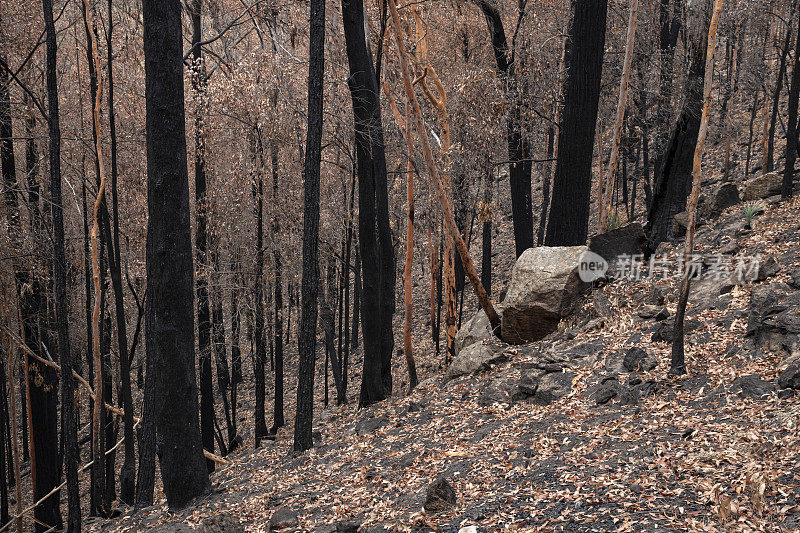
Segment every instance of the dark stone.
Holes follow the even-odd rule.
[[[218,515],[204,519],[197,531],[201,533],[244,533],[244,527],[236,517],[229,515]]]
[[[665,300],[666,294],[664,289],[663,289],[654,283],[652,283],[649,288],[644,301],[647,304],[658,306],[663,306]]]
[[[800,289],[800,269],[796,269],[790,274],[791,278],[789,285],[794,289]]]
[[[731,392],[737,393],[741,398],[749,398],[758,400],[767,397],[776,390],[775,385],[762,379],[759,375],[753,374],[736,378],[732,384]]]
[[[726,255],[735,255],[741,248],[739,244],[735,241],[730,241],[719,249],[720,253]]]
[[[774,351],[790,351],[800,332],[800,291],[785,294],[781,292],[791,290],[785,283],[772,283],[758,287],[751,291],[747,329],[747,334],[753,336],[756,347]]]
[[[637,311],[637,315],[641,318],[646,319],[651,319],[662,320],[669,317],[669,311],[664,307],[653,305],[648,305],[646,304]]]
[[[517,390],[517,384],[505,375],[489,382],[482,390],[478,399],[479,406],[489,406],[496,403],[509,405],[513,403],[512,397]]]
[[[426,512],[432,514],[449,511],[455,507],[457,502],[455,491],[451,484],[445,478],[440,477],[429,486],[426,493],[426,498],[423,507]]]
[[[361,522],[356,520],[349,520],[347,521],[341,521],[336,524],[336,533],[357,533],[361,526]]]
[[[545,374],[540,380],[536,393],[532,399],[533,403],[540,405],[549,405],[569,393],[572,385],[572,380],[575,376],[575,373],[559,372]]]
[[[379,417],[371,417],[365,418],[356,423],[355,430],[357,435],[361,436],[369,434],[388,424],[388,420],[384,415]]]
[[[615,380],[611,380],[603,383],[593,396],[595,401],[596,405],[603,405],[607,403],[617,395],[619,391],[619,383]]]
[[[756,277],[756,281],[763,281],[774,276],[779,272],[781,268],[774,258],[770,256],[765,260],[760,262],[757,275]]]
[[[196,533],[196,530],[192,527],[188,525],[175,522],[170,522],[154,528],[147,529],[152,533]]]
[[[658,362],[653,354],[642,348],[636,347],[632,347],[626,353],[623,360],[623,365],[628,372],[647,371],[653,370],[657,366]]]
[[[786,389],[796,389],[800,390],[800,357],[795,357],[790,363],[779,375],[777,382],[779,388]]]
[[[737,186],[731,182],[727,182],[715,189],[710,195],[708,199],[704,204],[700,214],[705,217],[715,217],[722,213],[726,208],[736,205],[740,202],[740,198]]]
[[[793,389],[783,389],[778,391],[777,395],[778,399],[787,399],[792,398],[795,394],[795,390]]]
[[[534,396],[539,386],[540,380],[539,376],[529,372],[526,372],[521,375],[517,385],[517,391],[518,395],[524,398]]]
[[[589,250],[603,257],[610,265],[621,255],[629,255],[644,254],[647,242],[643,227],[638,223],[633,223],[599,234],[592,236],[589,240]]]

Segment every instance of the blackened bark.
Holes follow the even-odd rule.
[[[121,270],[119,218],[117,185],[118,179],[116,122],[114,107],[113,50],[113,0],[108,0],[107,63],[109,121],[109,129],[111,144],[111,180],[113,233],[108,240],[112,285],[114,293],[120,366],[120,387],[121,403],[125,414],[123,418],[124,446],[124,461],[120,476],[121,501],[129,505],[134,503],[135,481],[135,462],[133,416],[133,404],[130,379],[130,370],[131,358],[128,350],[127,331]],[[114,442],[107,442],[107,446],[113,446]],[[108,488],[113,491],[114,483]]]
[[[52,0],[43,0],[43,6],[46,36],[46,77],[48,100],[48,121],[51,211],[53,226],[53,267],[59,359],[64,370],[72,369],[68,324],[68,304],[66,290],[66,275],[67,271],[61,187],[61,140],[57,77],[57,41],[53,17]],[[41,368],[42,381],[29,382],[30,389],[42,389],[35,395],[31,392],[31,413],[34,417],[32,471],[33,476],[34,500],[38,501],[59,483],[61,475],[60,461],[58,455],[57,410],[56,388],[59,378],[54,370]],[[61,421],[65,447],[64,460],[68,486],[68,525],[70,531],[80,531],[80,505],[77,472],[78,453],[77,442],[77,427],[75,418],[73,378],[70,371],[65,371],[61,381],[61,394],[62,398]],[[62,520],[59,505],[59,491],[34,510],[36,521],[35,531],[44,531],[52,527],[61,528]],[[34,395],[43,403],[34,411]]]
[[[275,277],[274,300],[274,397],[273,424],[270,433],[276,433],[279,428],[285,426],[284,411],[284,367],[283,344],[283,323],[282,318],[283,308],[282,285],[282,262],[279,243],[280,235],[280,224],[277,210],[279,189],[278,182],[278,145],[274,140],[271,144],[271,151],[273,206],[272,228],[273,238],[273,257]]]
[[[253,297],[254,311],[253,315],[254,359],[255,397],[255,428],[254,432],[256,449],[260,446],[260,440],[268,434],[265,419],[265,376],[266,354],[264,315],[263,288],[264,251],[263,206],[263,176],[259,158],[254,151],[263,149],[257,138],[259,132],[254,132],[253,148],[254,152],[253,157],[254,163],[257,167],[254,178],[253,191],[255,204],[256,230],[255,272],[254,276]]]
[[[691,190],[693,159],[699,131],[702,103],[707,37],[708,6],[693,7],[691,56],[682,107],[677,121],[670,135],[665,149],[656,163],[652,204],[648,214],[647,231],[649,235],[648,248],[653,251],[662,240],[673,238],[671,227],[673,216],[686,209],[686,201]]]
[[[517,258],[527,249],[533,247],[533,222],[531,192],[531,174],[532,166],[529,143],[523,134],[523,121],[521,109],[521,101],[523,97],[516,85],[514,78],[514,64],[508,60],[510,52],[500,13],[495,5],[487,0],[480,0],[479,5],[486,20],[493,48],[497,71],[504,85],[508,107],[506,118],[507,131],[506,136],[508,153],[513,225]]]
[[[491,295],[492,266],[492,235],[491,237],[492,225],[491,209],[493,178],[492,168],[489,167],[485,180],[486,180],[483,200],[485,210],[482,214],[482,252],[481,275],[481,282],[485,289],[487,294]]]
[[[674,61],[674,56],[680,29],[680,13],[684,0],[660,0],[659,11],[659,43],[660,71],[659,90],[656,121],[656,137],[654,145],[654,152],[657,158],[662,154],[672,118],[672,104]]]
[[[545,241],[547,246],[572,245],[584,245],[587,238],[592,177],[592,159],[602,72],[606,28],[607,0],[572,0],[573,13],[565,53],[565,64],[567,72],[564,88],[564,107],[559,131],[558,150],[552,197]]]
[[[772,108],[768,134],[767,144],[766,167],[765,172],[772,172],[774,164],[774,139],[777,120],[779,112],[780,97],[783,86],[783,79],[786,73],[787,65],[787,56],[791,43],[792,25],[790,21],[787,26],[784,43],[781,51],[781,55],[775,87],[773,93]],[[791,106],[791,97],[789,102]],[[793,3],[793,10],[795,4]]]
[[[547,165],[542,180],[542,201],[540,211],[540,217],[537,235],[537,247],[543,244],[549,205],[550,201],[550,184],[552,175],[553,167],[552,159],[554,154],[555,132],[555,127],[552,123],[548,128],[547,137]]]
[[[795,56],[788,100],[788,116],[785,166],[782,183],[781,194],[782,198],[786,199],[792,196],[793,180],[795,163],[798,152],[798,141],[797,137],[798,121],[798,99],[800,99],[800,24],[799,26],[795,50]]]
[[[312,431],[314,382],[319,281],[318,257],[320,173],[323,127],[324,42],[325,36],[325,0],[310,0],[309,28],[308,121],[303,178],[304,182],[303,257],[301,313],[298,340],[299,363],[298,369],[297,408],[295,421],[294,450],[300,452],[310,449],[313,445]]]
[[[193,294],[193,274],[182,66],[181,19],[181,3],[177,0],[143,0],[145,73],[146,77],[146,113],[148,200],[146,331],[146,348],[149,365],[147,379],[154,382],[152,405],[156,422],[159,460],[164,491],[170,508],[180,508],[205,491],[208,484],[208,473],[203,454],[199,420],[195,367]]]
[[[386,166],[378,87],[364,28],[364,8],[362,0],[342,0],[342,12],[349,68],[348,84],[353,108],[359,197],[358,221],[362,279],[361,296],[361,319],[364,348],[364,361],[359,406],[363,407],[387,398],[391,392],[391,359],[393,347],[391,316],[394,310],[394,263],[390,234],[387,247],[383,217],[388,223],[388,211],[386,193]],[[384,260],[387,254],[391,256],[391,271],[387,270]],[[391,280],[391,291],[383,289]],[[384,300],[390,296],[391,302]]]

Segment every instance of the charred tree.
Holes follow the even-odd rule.
[[[548,246],[584,245],[587,238],[592,178],[591,169],[603,63],[606,27],[607,0],[572,0],[572,18],[566,44],[565,55],[566,77],[563,90],[564,104],[558,138],[558,151],[545,242]]]
[[[153,382],[151,411],[155,417],[162,482],[168,505],[178,509],[205,491],[208,484],[208,473],[203,454],[199,420],[195,367],[193,295],[193,273],[182,65],[181,20],[181,3],[177,0],[143,0],[148,196],[146,332],[146,347],[148,362],[147,380]]]

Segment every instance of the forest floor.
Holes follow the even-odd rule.
[[[288,426],[261,449],[243,448],[211,476],[213,492],[182,511],[168,512],[163,498],[154,506],[107,521],[88,520],[88,531],[142,531],[159,526],[198,525],[209,516],[230,515],[239,519],[248,532],[268,531],[268,521],[278,507],[298,513],[300,531],[334,531],[332,524],[359,523],[362,531],[454,531],[473,525],[483,531],[800,531],[800,395],[770,393],[754,399],[736,389],[734,379],[754,375],[774,382],[783,354],[769,352],[747,336],[751,292],[761,287],[784,287],[800,269],[800,201],[771,205],[750,230],[744,230],[739,206],[699,229],[698,249],[711,256],[736,240],[739,257],[758,254],[775,259],[781,269],[767,280],[738,285],[714,305],[692,300],[686,322],[694,321],[687,336],[688,376],[668,378],[670,345],[653,334],[660,324],[637,315],[654,286],[667,295],[665,307],[675,315],[676,275],[663,280],[618,280],[594,290],[579,313],[564,322],[558,331],[541,342],[506,350],[504,360],[479,373],[448,380],[427,341],[424,318],[415,329],[422,382],[411,396],[405,396],[402,358],[396,358],[394,397],[368,409],[356,409],[356,403],[319,410],[315,419],[318,446],[303,455],[292,454],[293,399],[287,405]],[[493,396],[499,382],[524,373],[543,360],[557,360],[572,379],[568,394],[547,406]],[[653,370],[627,375],[629,386],[635,377],[647,385],[647,393],[625,401],[621,395],[601,405],[595,398],[598,386],[611,371],[613,355],[633,345],[652,351],[658,364]],[[455,507],[442,514],[426,514],[422,508],[428,486],[440,476],[450,481],[458,499]],[[682,249],[681,242],[660,249],[674,259]],[[357,392],[357,376],[353,376],[351,401]],[[249,416],[248,400],[242,407],[242,417]],[[424,301],[417,312],[425,316]]]

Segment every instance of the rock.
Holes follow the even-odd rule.
[[[511,405],[514,401],[513,397],[517,389],[517,383],[508,376],[500,376],[487,384],[482,390],[479,396],[478,401],[479,405],[484,406],[490,406],[494,404],[507,404]]]
[[[601,256],[611,265],[620,255],[625,256],[644,254],[647,242],[643,227],[638,223],[633,223],[599,234],[592,236],[589,240],[588,246],[589,250]]]
[[[361,522],[356,520],[349,520],[347,521],[341,521],[336,523],[336,527],[335,531],[338,533],[358,533],[358,531],[361,526]]]
[[[540,247],[528,249],[518,258],[513,270],[508,292],[504,301],[501,323],[503,341],[513,344],[522,344],[540,339],[557,329],[560,320],[568,315],[576,306],[578,297],[587,285],[580,280],[578,273],[580,255],[588,250],[584,245],[571,247]]]
[[[796,291],[789,294],[783,294],[791,289],[785,284],[781,283],[772,283],[755,288],[751,293],[747,328],[746,335],[753,336],[756,347],[763,348],[773,351],[785,351],[790,354],[800,332],[800,291]]]
[[[795,389],[800,390],[800,356],[794,356],[787,361],[787,365],[780,373],[777,382],[780,389]]]
[[[429,486],[426,493],[426,498],[423,507],[427,513],[432,514],[449,511],[455,507],[457,502],[455,491],[450,483],[445,478],[440,477]]]
[[[244,533],[245,530],[238,518],[230,515],[218,515],[204,519],[197,531],[201,533]]]
[[[650,286],[643,302],[650,305],[659,306],[663,306],[665,300],[666,294],[664,290],[653,282]]]
[[[732,382],[731,392],[736,393],[743,398],[762,399],[768,396],[776,390],[775,385],[762,379],[759,375],[754,374],[737,378]]]
[[[684,236],[688,227],[689,219],[689,215],[688,211],[682,211],[674,216],[672,222],[672,233],[675,238],[679,238]],[[697,216],[696,223],[696,228],[706,223],[703,219]]]
[[[270,531],[274,531],[287,528],[297,527],[299,524],[298,513],[284,506],[285,507],[280,507],[273,512],[268,524],[268,528]]]
[[[657,324],[653,330],[651,338],[651,342],[672,342],[673,336],[673,331],[675,323],[675,318],[672,317]],[[699,328],[701,324],[697,319],[684,318],[684,333],[688,333]]]
[[[170,522],[154,528],[147,529],[153,533],[196,533],[196,530],[191,526],[185,524],[181,524],[176,522]]]
[[[562,397],[567,395],[571,390],[572,380],[575,376],[575,373],[561,372],[547,373],[540,379],[538,387],[535,394],[532,398],[532,402],[538,405],[549,405]]]
[[[619,383],[613,380],[603,382],[593,396],[596,405],[603,405],[607,403],[612,399],[617,396],[619,389]]]
[[[527,371],[522,373],[517,384],[516,398],[522,399],[530,397],[535,395],[539,386],[542,373],[538,372]]]
[[[604,366],[607,373],[611,374],[611,375],[624,373],[626,369],[623,362],[626,353],[622,350],[617,350],[607,355]]]
[[[780,265],[776,261],[773,257],[769,256],[766,260],[759,262],[758,272],[756,277],[756,281],[763,281],[767,279],[776,275],[781,269]]]
[[[488,318],[483,310],[477,313],[458,330],[455,339],[455,355],[458,355],[465,348],[475,343],[489,339],[496,339],[495,335],[492,333],[490,324]],[[497,312],[502,314],[502,306],[495,306]]]
[[[752,178],[745,183],[741,198],[745,202],[768,198],[769,197],[781,193],[782,177],[778,172],[770,172],[757,177]]]
[[[720,248],[719,253],[726,255],[735,255],[742,247],[736,242],[732,240],[727,243]]]
[[[605,350],[605,344],[600,341],[588,341],[586,342],[577,344],[567,350],[567,354],[568,360],[580,363],[581,364],[587,366],[594,364],[601,357]]]
[[[368,417],[363,419],[356,423],[355,430],[357,435],[361,436],[369,434],[388,424],[388,418],[384,415],[379,417]]]
[[[790,274],[791,278],[790,282],[789,280],[789,285],[794,289],[800,289],[800,269],[796,269]]]
[[[737,187],[733,182],[728,182],[722,184],[712,192],[701,210],[702,217],[716,217],[725,209],[739,203],[740,199],[739,192]]]
[[[665,307],[654,305],[650,305],[646,304],[641,307],[637,313],[640,318],[647,319],[653,319],[659,321],[666,319],[670,316],[669,311]]]
[[[623,360],[623,365],[628,372],[649,371],[657,367],[658,362],[654,355],[645,349],[637,347],[632,347],[626,353]]]
[[[468,375],[487,368],[492,364],[504,361],[508,358],[502,353],[506,346],[499,344],[494,344],[474,343],[459,352],[452,361],[447,373],[447,378],[452,379],[464,375]]]
[[[699,310],[708,309],[721,309],[727,306],[727,300],[720,297],[730,292],[735,285],[728,277],[703,276],[700,280],[694,280],[690,286],[690,293],[689,302]]]

